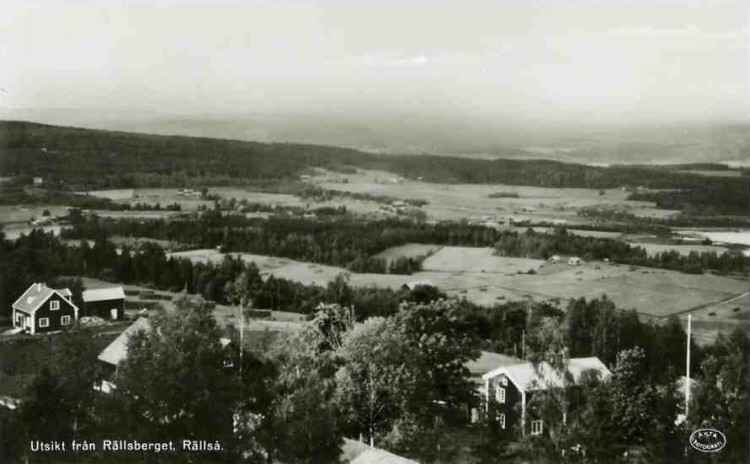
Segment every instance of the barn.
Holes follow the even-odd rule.
[[[86,316],[97,316],[106,320],[121,320],[124,316],[124,306],[125,294],[122,287],[105,288],[89,290],[83,291],[82,298],[84,303],[83,314]]]

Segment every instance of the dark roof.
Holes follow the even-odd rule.
[[[72,295],[68,288],[58,290],[50,288],[42,283],[34,283],[13,303],[12,307],[27,314],[32,314],[48,300],[52,295],[56,294],[63,299],[77,310],[77,309],[66,297]]]

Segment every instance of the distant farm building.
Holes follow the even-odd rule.
[[[110,288],[104,288],[84,291],[82,295],[84,306],[84,314],[87,316],[96,316],[103,319],[120,320],[124,317],[124,306],[125,294],[122,287],[114,287]]]
[[[42,177],[33,177],[33,185],[36,186],[42,186],[44,183],[44,181]]]
[[[578,257],[570,257],[568,260],[568,265],[571,266],[577,266],[581,264],[581,259]]]
[[[41,283],[33,283],[12,305],[13,312],[12,316],[14,329],[32,334],[56,331],[71,325],[78,319],[79,308],[72,301],[72,294],[69,289],[52,289]]]
[[[553,255],[553,256],[549,258],[548,262],[552,264],[556,264],[560,262],[560,258],[561,259],[559,255]]]
[[[419,287],[434,287],[434,284],[430,280],[425,279],[419,280],[407,282],[402,285],[402,289],[411,291]]]

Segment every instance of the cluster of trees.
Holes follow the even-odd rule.
[[[386,156],[333,147],[293,144],[270,144],[191,137],[158,136],[57,127],[23,122],[3,121],[0,125],[0,145],[6,156],[1,160],[0,169],[12,175],[41,175],[62,180],[69,184],[90,188],[157,186],[225,185],[243,180],[296,178],[311,167],[336,168],[346,166],[390,171],[412,179],[420,178],[430,182],[496,184],[603,189],[624,186],[641,186],[653,189],[670,189],[676,192],[645,193],[634,198],[654,199],[661,205],[702,211],[746,215],[750,196],[747,177],[715,177],[642,166],[597,167],[542,160],[498,159],[492,160],[435,156]]]
[[[689,216],[698,214],[707,216],[726,215],[747,216],[748,210],[748,192],[750,188],[747,176],[740,178],[730,178],[725,182],[709,184],[701,188],[673,191],[669,190],[648,192],[639,192],[629,195],[628,200],[647,201],[654,201],[659,208],[676,210],[680,210]]]
[[[393,274],[409,275],[422,270],[422,264],[427,256],[420,256],[414,257],[403,256],[390,260],[380,257],[373,257],[361,259],[358,258],[347,266],[350,271],[358,273],[370,273]]]
[[[409,205],[419,207],[427,205],[429,202],[425,200],[413,199],[401,199],[385,195],[378,195],[367,193],[345,191],[329,189],[325,189],[315,186],[308,186],[297,194],[304,199],[313,199],[316,201],[329,201],[338,198],[350,198],[356,200],[377,202],[375,203],[390,204],[399,200]]]
[[[598,222],[594,225],[575,226],[580,229],[607,230],[628,233],[648,232],[656,235],[669,236],[673,227],[750,227],[750,219],[745,215],[697,215],[689,209],[667,218],[645,217],[638,216],[628,211],[592,207],[579,210],[577,214],[584,217],[595,218]]]
[[[660,355],[660,347],[635,345],[617,352],[614,362],[607,362],[613,375],[607,380],[586,372],[575,384],[565,366],[569,358],[594,353],[571,344],[570,326],[582,316],[569,313],[565,318],[541,317],[529,327],[529,360],[537,371],[552,369],[563,379],[563,386],[536,391],[526,406],[528,412],[544,421],[545,433],[540,436],[525,434],[518,427],[509,435],[502,435],[492,403],[488,404],[487,417],[481,428],[489,439],[483,439],[474,452],[485,462],[492,462],[500,456],[509,461],[581,463],[690,462],[746,462],[750,455],[745,443],[750,424],[747,405],[750,382],[748,358],[750,346],[747,334],[740,327],[728,336],[722,336],[691,359],[696,385],[693,389],[689,417],[685,417],[684,384],[678,379],[682,371],[653,363]],[[689,434],[698,428],[715,428],[737,438],[733,444],[729,438],[726,449],[713,456],[692,449],[687,442]],[[672,350],[685,349],[686,337],[679,324],[670,324],[664,329],[671,341],[664,340],[661,346],[669,349],[669,343],[682,343]],[[597,307],[605,309],[605,314],[591,313],[596,320],[606,318],[606,307],[577,300],[568,307],[586,311]],[[597,337],[597,327],[588,327],[584,333],[590,337]]]
[[[64,237],[78,239],[117,235],[163,239],[203,248],[223,247],[225,251],[238,251],[285,257],[300,260],[338,266],[347,267],[358,260],[362,262],[388,248],[412,242],[470,246],[492,246],[500,233],[490,228],[459,223],[441,223],[433,225],[402,219],[365,220],[351,215],[336,215],[319,217],[314,220],[298,217],[274,216],[268,219],[250,219],[235,215],[226,215],[214,210],[189,220],[137,220],[84,217],[74,212],[71,216],[72,230],[63,233]],[[398,269],[408,266],[401,264]]]

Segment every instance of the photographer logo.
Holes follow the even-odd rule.
[[[727,441],[726,436],[721,432],[715,429],[698,429],[691,434],[689,440],[691,446],[695,449],[702,452],[718,452],[726,445]]]

